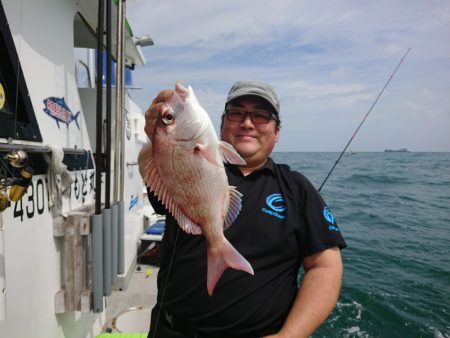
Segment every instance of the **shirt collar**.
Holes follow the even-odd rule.
[[[268,157],[268,159],[264,165],[264,166],[248,175],[250,176],[257,173],[261,173],[265,172],[270,173],[274,176],[275,176],[275,164],[271,157]],[[243,175],[238,166],[233,164],[227,163],[225,163],[225,167],[226,167],[235,175],[243,176]]]

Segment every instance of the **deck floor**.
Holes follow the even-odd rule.
[[[106,297],[106,321],[103,332],[108,332],[110,329],[113,332],[128,332],[132,327],[134,332],[148,332],[149,328],[150,318],[149,310],[153,307],[156,302],[157,290],[156,279],[159,268],[157,266],[137,264],[135,269],[130,279],[127,289],[119,291],[113,291],[110,297]],[[139,310],[130,310],[130,309],[142,307],[145,311]],[[124,319],[127,317],[134,317],[133,320]],[[136,320],[140,321],[138,324],[132,324]],[[144,311],[146,315],[143,317]],[[142,324],[141,321],[146,321]],[[120,319],[122,316],[123,320]]]

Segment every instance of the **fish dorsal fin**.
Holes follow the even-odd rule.
[[[238,215],[241,209],[242,205],[242,193],[241,193],[237,190],[235,186],[229,186],[229,193],[230,197],[228,211],[224,221],[224,230],[228,228],[234,221]]]
[[[238,165],[245,165],[246,163],[244,159],[238,154],[232,145],[224,141],[220,141],[220,152],[223,162],[225,162]]]
[[[175,86],[175,93],[183,100],[181,101],[186,101],[186,100],[189,95],[189,88],[184,87],[181,83],[181,81],[177,80]]]
[[[146,169],[146,176],[143,178],[146,184],[159,200],[164,204],[167,209],[177,221],[179,225],[185,232],[189,234],[193,234],[197,235],[202,234],[201,228],[190,219],[179,207],[174,201],[161,180],[154,162],[153,159],[150,159],[147,164]]]

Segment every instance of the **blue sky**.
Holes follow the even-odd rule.
[[[407,148],[413,151],[450,151],[450,0],[380,0],[376,1],[354,0],[283,0],[211,1],[207,0],[171,1],[127,0],[127,15],[136,36],[150,34],[155,42],[154,46],[142,48],[148,63],[134,72],[134,84],[143,88],[132,92],[133,99],[145,110],[160,89],[173,88],[176,79],[192,86],[202,104],[208,112],[217,130],[228,90],[237,79],[256,79],[270,82],[280,95],[282,127],[280,140],[275,151],[341,151],[353,134],[407,49],[413,48],[348,149],[356,151],[381,151],[387,148]]]

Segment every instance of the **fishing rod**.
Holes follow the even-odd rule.
[[[382,89],[372,104],[370,108],[359,125],[346,145],[340,154],[338,158],[331,169],[326,177],[320,186],[318,190],[319,193],[328,179],[338,163],[348,147],[355,137],[357,133],[380,98],[386,88],[394,76],[397,71],[409,52],[410,52],[411,48],[409,48],[404,55],[392,73]]]

